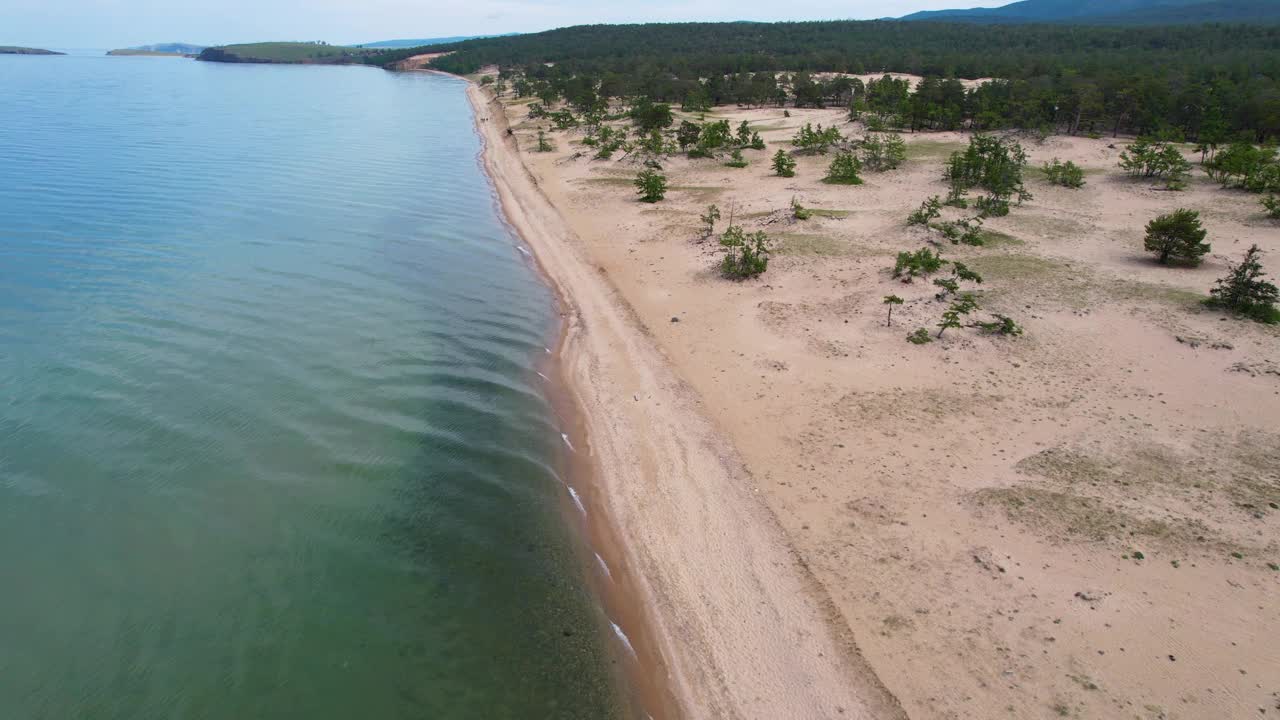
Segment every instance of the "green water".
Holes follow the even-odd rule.
[[[161,718],[606,718],[620,716],[615,662],[564,515],[560,429],[535,368],[554,329],[553,302],[502,222],[476,158],[479,146],[461,81],[359,68],[215,65],[176,59],[2,56],[0,65],[0,478],[0,719]]]

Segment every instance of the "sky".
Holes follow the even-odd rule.
[[[115,48],[163,42],[184,42],[207,45],[273,40],[322,40],[341,45],[389,39],[532,32],[575,24],[676,21],[862,19],[897,16],[920,10],[1005,4],[1009,0],[807,0],[650,0],[477,0],[437,2],[426,0],[107,0],[0,0],[0,44],[48,48]]]

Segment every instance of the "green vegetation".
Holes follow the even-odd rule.
[[[1183,157],[1180,151],[1172,144],[1145,138],[1140,138],[1121,152],[1119,166],[1134,177],[1164,179],[1167,189],[1176,190],[1184,189],[1190,176],[1191,166]]]
[[[790,204],[792,212],[793,218],[801,221],[810,219],[813,214],[811,210],[807,209],[799,203],[797,199],[793,196]]]
[[[839,151],[833,159],[829,167],[827,175],[823,178],[823,182],[831,184],[859,185],[864,183],[859,174],[861,169],[861,162],[851,153]]]
[[[1049,183],[1069,188],[1080,188],[1085,184],[1084,171],[1072,161],[1061,162],[1057,157],[1050,162],[1045,164],[1043,169]]]
[[[330,64],[353,64],[369,62],[380,64],[377,60],[388,53],[379,50],[340,46],[309,42],[269,42],[263,43],[240,44],[205,48],[197,58],[204,61],[235,63]]]
[[[909,216],[907,222],[908,226],[915,225],[929,226],[931,222],[940,216],[941,200],[938,196],[932,196],[921,204],[920,208],[912,212]]]
[[[793,177],[795,174],[796,161],[785,153],[785,151],[779,149],[772,158],[772,167],[777,175],[783,177]]]
[[[464,75],[495,64],[570,101],[587,90],[602,98],[646,98],[697,109],[735,103],[751,106],[792,102],[799,106],[834,105],[884,119],[884,125],[918,130],[997,129],[1010,128],[1078,134],[1127,133],[1198,142],[1263,141],[1280,135],[1280,26],[1209,25],[1135,28],[1028,25],[994,27],[972,24],[838,21],[779,23],[697,23],[581,26],[512,37],[486,38],[385,53],[375,61],[382,65],[421,52],[452,52],[432,62],[436,68]],[[818,80],[807,73],[828,72],[858,74],[883,70],[918,74],[927,78],[914,93],[900,81],[865,83],[845,76]],[[956,78],[1002,78],[967,91]]]
[[[792,143],[800,152],[810,154],[826,154],[835,145],[841,142],[844,138],[835,126],[824,129],[820,123],[816,129],[809,122],[801,127],[793,138]]]
[[[1277,151],[1275,147],[1259,147],[1247,142],[1236,142],[1218,153],[1213,146],[1205,146],[1204,150],[1213,155],[1203,163],[1206,172],[1225,187],[1232,187],[1257,192],[1280,193],[1280,163],[1277,159]]]
[[[1160,263],[1168,264],[1172,261],[1195,265],[1199,263],[1202,256],[1209,252],[1211,246],[1204,242],[1207,232],[1202,226],[1199,217],[1199,212],[1186,209],[1179,209],[1171,213],[1159,216],[1147,224],[1144,245],[1145,249],[1156,254]]]
[[[1266,280],[1260,261],[1261,249],[1255,244],[1248,249],[1240,264],[1229,264],[1229,273],[1217,281],[1215,287],[1210,290],[1211,297],[1206,303],[1212,307],[1219,307],[1268,324],[1280,323],[1280,310],[1276,306],[1280,293],[1276,285]]]
[[[1016,198],[1019,203],[1032,197],[1024,187],[1022,173],[1027,164],[1027,155],[1019,143],[1015,140],[980,134],[972,137],[966,150],[952,153],[944,169],[944,177],[951,185],[950,202],[963,206],[960,202],[969,190],[976,187],[987,191],[990,195],[977,203],[982,216],[995,215],[1007,215],[1009,199]]]
[[[958,329],[962,327],[961,318],[967,316],[979,308],[976,298],[970,293],[966,293],[957,296],[943,314],[938,326],[939,330],[936,336],[939,340],[947,329]]]
[[[901,297],[894,295],[888,295],[883,297],[883,302],[888,308],[888,312],[886,324],[887,328],[892,326],[892,317],[893,307],[896,305],[901,305],[905,302]]]
[[[633,181],[642,202],[655,203],[664,199],[667,188],[667,177],[651,169],[645,169]]]
[[[737,279],[745,279],[758,276],[767,270],[770,252],[768,236],[760,230],[747,236],[740,226],[729,226],[719,242],[728,250],[721,264],[721,270],[726,277]]]
[[[881,134],[871,133],[864,138],[861,144],[861,161],[863,166],[872,171],[882,171],[895,169],[899,167],[905,162],[907,153],[906,144],[900,135],[895,133]]]
[[[892,275],[895,278],[902,278],[903,282],[910,283],[917,277],[923,277],[938,271],[948,262],[942,259],[939,254],[928,248],[922,248],[915,252],[902,251],[898,253]]]
[[[730,160],[725,163],[726,166],[736,168],[743,168],[748,166],[748,161],[743,157],[741,149],[735,148],[731,153]]]
[[[717,205],[709,204],[705,214],[699,216],[700,219],[704,226],[703,237],[708,237],[714,233],[715,223],[720,219],[721,215]]]
[[[1274,219],[1280,219],[1280,196],[1275,195],[1272,195],[1262,198],[1261,203],[1269,218]]]
[[[539,129],[537,137],[537,152],[549,152],[553,150],[553,146],[546,137],[545,131]]]
[[[932,337],[926,328],[921,327],[907,335],[907,340],[914,344],[921,345],[926,344],[932,341]]]

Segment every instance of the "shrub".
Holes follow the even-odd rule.
[[[747,121],[743,119],[737,129],[737,143],[741,146],[747,146],[751,143],[752,135]]]
[[[638,175],[634,182],[641,201],[649,203],[655,203],[664,199],[667,186],[667,180],[665,176],[651,169],[646,169]]]
[[[1119,166],[1135,177],[1164,179],[1168,189],[1183,189],[1190,176],[1191,164],[1182,157],[1180,150],[1168,143],[1155,141],[1148,138],[1140,138],[1121,152]]]
[[[729,161],[725,163],[726,166],[736,168],[742,168],[748,166],[748,161],[744,158],[740,149],[734,149],[731,154],[731,157]]]
[[[1144,244],[1146,250],[1157,254],[1159,262],[1166,265],[1172,260],[1198,265],[1202,256],[1209,252],[1210,245],[1203,242],[1207,233],[1201,225],[1198,212],[1185,209],[1178,209],[1172,213],[1160,216],[1147,223]]]
[[[701,133],[701,127],[694,123],[684,119],[681,123],[676,132],[677,143],[682,150],[686,150],[697,143]]]
[[[1280,311],[1276,307],[1280,292],[1276,285],[1266,280],[1260,261],[1261,249],[1255,244],[1248,249],[1240,264],[1229,264],[1228,274],[1216,281],[1215,287],[1210,290],[1209,305],[1226,309],[1265,323],[1280,323]]]
[[[1082,169],[1071,161],[1061,162],[1058,158],[1054,158],[1051,162],[1044,165],[1044,172],[1050,184],[1071,188],[1080,188],[1085,184],[1084,173]]]
[[[939,196],[933,196],[922,203],[920,207],[909,215],[907,222],[908,225],[919,225],[928,226],[930,222],[940,216],[940,212],[941,202]]]
[[[902,277],[904,282],[912,282],[914,278],[928,275],[937,271],[948,262],[944,260],[936,253],[928,248],[922,248],[915,252],[901,251],[897,256],[893,272],[893,277],[898,278]]]
[[[984,243],[981,232],[982,222],[981,216],[954,221],[950,221],[939,223],[935,226],[952,244],[963,244],[973,246],[979,246]]]
[[[745,234],[740,226],[729,226],[719,241],[728,250],[721,264],[722,271],[725,276],[736,279],[744,279],[758,276],[766,271],[770,254],[768,237],[762,232],[758,231],[750,235]]]
[[[939,329],[937,336],[939,339],[946,329],[958,329],[962,327],[961,318],[970,314],[979,307],[975,297],[971,294],[966,293],[958,296],[952,302],[948,309],[943,313],[942,318],[938,325]]]
[[[774,155],[772,161],[772,166],[778,176],[785,177],[793,177],[795,174],[796,161],[780,149]]]
[[[920,345],[928,343],[932,341],[932,337],[926,329],[922,327],[917,329],[911,333],[907,335],[907,340],[914,344]]]
[[[1266,211],[1267,215],[1272,219],[1280,219],[1280,196],[1273,195],[1262,198],[1261,203]]]
[[[708,237],[714,233],[715,222],[720,219],[721,215],[717,205],[711,203],[707,208],[706,213],[700,216],[700,219],[705,226],[703,236]]]
[[[887,327],[892,327],[892,317],[893,307],[896,305],[901,305],[905,302],[901,297],[894,295],[885,295],[882,302],[888,306]]]
[[[753,132],[750,139],[749,148],[757,150],[764,150],[766,146],[765,143],[758,132]]]
[[[793,197],[791,200],[791,206],[793,217],[798,220],[809,220],[812,216],[812,211],[805,208]]]
[[[864,183],[858,174],[861,169],[861,163],[852,153],[840,152],[833,159],[829,167],[827,176],[822,180],[827,183],[835,184],[858,185]]]
[[[839,129],[834,126],[824,129],[820,123],[816,129],[809,123],[805,123],[793,138],[792,143],[803,152],[825,154],[831,146],[839,142],[843,139]]]
[[[973,206],[978,210],[978,216],[982,218],[991,217],[1003,217],[1009,214],[1010,208],[1008,200],[1003,198],[992,196],[983,196],[976,199]]]
[[[537,152],[549,152],[553,150],[553,147],[547,139],[544,131],[539,129],[537,139]]]
[[[893,133],[883,135],[873,133],[867,135],[861,145],[863,166],[873,171],[881,171],[895,169],[905,162],[906,156],[906,144],[900,135]]]
[[[934,297],[940,301],[945,300],[948,296],[959,293],[960,288],[959,282],[967,281],[979,284],[983,282],[982,277],[977,273],[971,270],[961,262],[952,262],[952,277],[934,279],[932,283],[942,289]]]
[[[1011,317],[996,313],[991,313],[996,320],[988,322],[977,322],[976,325],[981,331],[995,334],[1003,336],[1019,336],[1023,334],[1023,329]]]
[[[1280,164],[1276,160],[1276,149],[1272,147],[1258,147],[1248,142],[1236,142],[1214,155],[1212,159],[1204,164],[1206,172],[1225,187],[1237,187],[1256,192],[1280,192]]]

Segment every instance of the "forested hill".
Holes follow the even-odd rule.
[[[1060,122],[1059,114],[1079,110],[1088,123],[1129,132],[1179,131],[1192,138],[1204,123],[1225,124],[1228,132],[1280,139],[1280,25],[1215,25],[1129,28],[1062,25],[1017,25],[1001,26],[887,21],[790,23],[709,23],[577,26],[535,34],[483,39],[400,52],[453,51],[432,64],[440,69],[465,75],[492,64],[563,90],[571,85],[607,97],[647,96],[656,101],[682,102],[706,96],[713,102],[760,102],[755,90],[731,90],[749,84],[743,77],[756,73],[835,71],[845,73],[903,72],[938,78],[998,78],[1005,81],[945,113],[970,120],[983,115],[986,126],[1042,127]]]
[[[1259,23],[1280,23],[1280,3],[1276,0],[1022,0],[1003,6],[916,12],[900,19],[911,21],[925,20],[947,22],[1000,23],[1058,23],[1133,25],[1199,24],[1208,22]]]

